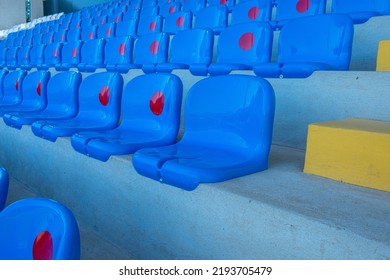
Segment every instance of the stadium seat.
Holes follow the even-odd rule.
[[[204,8],[200,10],[194,14],[194,28],[210,28],[215,32],[213,33],[219,34],[222,30],[226,28],[228,21],[228,8],[224,5],[219,5],[217,6],[213,6]]]
[[[183,136],[180,141],[173,145],[154,148],[147,148],[139,150],[134,154],[132,160],[134,168],[139,174],[164,183],[187,190],[193,190],[201,183],[210,183],[219,182],[268,169],[268,159],[271,143],[275,105],[275,99],[274,92],[269,82],[259,77],[242,75],[227,75],[206,78],[193,85],[187,94],[184,112],[185,127]]]
[[[351,56],[354,29],[352,19],[346,15],[340,14],[327,14],[300,18],[288,22],[280,32],[278,50],[278,57],[276,63],[266,63],[255,65],[253,69],[257,76],[275,78],[279,77],[292,78],[305,78],[311,75],[314,71],[321,70],[348,70]],[[301,32],[302,28],[305,28],[305,32]]]
[[[107,161],[111,155],[116,155],[131,154],[141,148],[162,146],[173,144],[176,140],[180,124],[180,111],[182,96],[182,82],[177,76],[169,74],[149,74],[135,77],[127,85],[122,96],[122,107],[121,122],[119,126],[112,130],[97,132],[80,132],[73,135],[71,141],[73,148],[79,152],[102,161]]]
[[[162,63],[166,63],[167,61],[169,40],[169,35],[166,33],[152,33],[140,37],[135,41],[134,48],[134,64],[141,65],[142,70],[146,73],[151,73],[156,72],[156,68],[157,64]]]
[[[123,85],[123,79],[120,73],[113,72],[103,72],[87,76],[82,82],[79,89],[78,98],[78,102],[79,106],[77,115],[73,118],[68,120],[43,120],[32,123],[32,131],[37,136],[55,142],[58,137],[69,136],[81,131],[86,131],[107,130],[115,128],[118,124],[120,113],[120,103]]]
[[[182,7],[182,11],[186,12],[190,12],[195,13],[206,6],[206,0],[193,0],[189,1],[185,0],[181,0]]]
[[[379,42],[377,56],[376,71],[390,71],[390,40],[382,40]]]
[[[53,120],[70,119],[76,116],[78,109],[78,98],[77,96],[82,77],[79,72],[69,71],[61,72],[50,78],[47,84],[47,88],[46,92],[47,98],[47,105],[44,110],[36,112],[15,112],[5,113],[3,117],[4,122],[9,126],[19,129],[21,129],[23,125],[30,125],[34,122],[40,120]]]
[[[12,48],[13,47],[15,42],[15,38],[7,38],[6,47],[8,48]]]
[[[271,0],[250,0],[246,1],[240,2],[232,9],[231,18],[231,24],[237,24],[255,21],[270,21],[271,19],[272,8],[272,4]]]
[[[140,8],[137,6],[129,6],[129,7],[125,13],[124,13],[123,17],[123,21],[128,21],[134,19],[138,19],[139,17]]]
[[[4,109],[4,110],[8,107],[15,106],[21,103],[22,101],[22,86],[23,80],[27,74],[28,73],[24,70],[17,70],[6,73],[8,74],[3,79],[2,87],[3,93],[3,97],[0,101],[0,110]]]
[[[147,17],[139,19],[138,24],[137,31],[137,35],[140,36],[153,33],[160,32],[162,31],[163,19],[161,16],[150,16],[152,17]]]
[[[5,260],[75,260],[80,259],[80,236],[78,224],[72,212],[66,207],[60,203],[53,200],[42,198],[26,198],[15,202],[9,205],[0,212],[0,259]]]
[[[2,117],[5,113],[12,112],[34,112],[43,110],[47,104],[47,84],[50,77],[50,71],[34,71],[24,77],[22,83],[19,83],[18,87],[21,86],[21,97],[20,95],[21,102],[12,106],[0,107],[0,114]]]
[[[179,31],[191,29],[192,27],[192,13],[190,12],[183,12],[179,11],[171,14],[169,14],[165,17],[164,24],[164,32],[168,33],[169,34],[174,34]]]
[[[52,32],[48,32],[50,33],[46,33],[42,35],[42,44],[46,44],[44,45],[50,44],[54,42],[54,33]]]
[[[320,15],[325,13],[326,5],[326,0],[301,0],[297,1],[285,0],[278,0],[276,8],[276,20],[271,23],[276,29],[280,29],[290,20],[297,18],[315,15]]]
[[[62,43],[52,43],[47,45],[46,46],[44,52],[44,62],[40,67],[40,69],[42,69],[46,70],[60,63],[61,63]]]
[[[6,47],[1,47],[0,50],[0,68],[2,68],[6,67],[7,62],[6,55],[8,48]]]
[[[80,55],[82,43],[81,41],[69,41],[71,42],[64,43],[62,47],[61,56],[61,63],[56,64],[55,67],[57,71],[66,71],[70,69],[71,68],[76,68],[80,62]]]
[[[57,32],[55,32],[54,36],[54,40],[53,42],[63,43],[66,42],[67,38],[67,30],[60,30]]]
[[[105,39],[95,39],[84,42],[81,48],[81,61],[77,67],[79,71],[86,72],[94,72],[98,68],[105,68],[104,61],[104,55]]]
[[[32,45],[34,46],[43,44],[43,35],[41,34],[37,35],[34,35],[32,38]]]
[[[219,36],[217,48],[217,58],[216,63],[211,64],[208,68],[208,73],[212,75],[228,74],[233,70],[252,70],[253,66],[258,63],[266,63],[270,61],[272,48],[273,35],[273,31],[270,25],[265,22],[249,22],[247,23],[232,25],[222,31]]]
[[[369,19],[374,16],[390,15],[390,1],[386,0],[357,1],[351,0],[332,0],[332,13],[339,13],[348,14],[352,18],[354,23],[358,24],[366,22]]]
[[[97,38],[110,38],[115,36],[116,27],[116,23],[105,23],[107,24],[100,25],[98,26],[97,31]]]
[[[4,209],[7,199],[8,192],[9,186],[9,175],[7,171],[2,167],[0,165],[0,212]]]
[[[8,72],[6,69],[0,69],[0,103],[1,105],[1,101],[3,97],[3,84],[5,76],[9,73]]]
[[[13,47],[8,49],[6,53],[6,65],[9,70],[15,70],[18,66],[18,57],[19,47]]]
[[[132,59],[134,40],[130,35],[125,37],[118,37],[112,38],[107,40],[105,47],[104,63],[106,66],[107,71],[117,71],[121,73],[127,73],[130,69],[139,68],[140,66],[135,65],[132,63]]]
[[[24,70],[29,70],[31,69],[30,60],[30,56],[31,46],[27,45],[20,48],[18,54],[18,67]]]
[[[97,38],[97,25],[91,25],[89,26],[83,27],[81,31],[81,40],[84,41],[92,40]]]
[[[131,20],[120,22],[117,24],[116,31],[116,36],[119,37],[131,36],[136,37],[137,31],[137,23],[138,23],[137,19],[131,19]]]
[[[66,37],[67,42],[71,42],[80,40],[81,38],[81,28],[77,28],[79,29],[69,29],[67,33],[67,37]]]
[[[230,11],[232,10],[236,3],[235,2],[237,1],[233,0],[208,0],[208,5],[209,7],[216,6],[226,6],[229,10]]]
[[[115,13],[108,16],[107,23],[116,23],[116,24],[122,21],[123,17],[123,13],[119,12],[121,13]]]
[[[46,46],[42,44],[38,45],[33,45],[30,52],[30,65],[29,67],[33,68],[42,69],[40,68],[44,61],[44,50]]]
[[[105,15],[101,16],[100,16],[93,18],[93,24],[98,26],[106,24],[107,22],[108,17]]]
[[[171,3],[167,3],[163,5],[159,6],[159,15],[165,18],[169,15],[175,13],[175,12],[179,12],[181,8],[181,3],[179,2],[174,2],[172,1]]]
[[[194,75],[207,75],[207,69],[212,61],[213,53],[213,49],[214,35],[211,29],[189,29],[191,30],[179,31],[172,39],[170,45],[169,63],[161,63],[156,66],[156,72],[170,72],[175,69],[190,69],[190,72]]]
[[[159,13],[159,6],[155,5],[156,6],[146,6],[143,4],[139,15],[139,19],[148,18],[148,17],[157,16]]]

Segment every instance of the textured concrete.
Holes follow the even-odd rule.
[[[20,131],[0,123],[0,164],[7,168],[12,176],[27,185],[38,195],[56,199],[64,203],[76,214],[78,221],[138,259],[390,259],[390,194],[374,190],[348,185],[302,173],[304,151],[273,146],[270,159],[270,170],[217,184],[202,184],[196,191],[188,192],[155,182],[136,174],[130,162],[130,156],[113,157],[106,164],[77,153],[72,148],[68,138],[61,138],[54,143],[35,137],[27,126]]]

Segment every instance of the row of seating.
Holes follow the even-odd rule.
[[[131,37],[119,37],[108,39],[96,39],[83,42],[53,43],[46,46],[41,45],[17,49],[11,48],[7,52],[5,61],[0,58],[0,64],[11,69],[21,68],[26,69],[36,68],[43,69],[54,67],[58,70],[67,70],[75,66],[81,71],[92,72],[99,68],[105,68],[109,71],[117,71],[125,73],[134,68],[141,68],[145,73],[158,72],[170,72],[175,69],[189,69],[193,75],[216,75],[227,74],[234,70],[253,70],[258,76],[267,77],[307,77],[317,70],[345,70],[349,68],[353,38],[353,25],[351,19],[344,15],[323,15],[303,18],[289,22],[280,33],[279,40],[277,62],[270,63],[273,39],[273,31],[268,23],[249,23],[230,26],[221,32],[218,38],[217,45],[216,58],[213,63],[213,53],[214,37],[212,31],[207,29],[195,29],[183,31],[176,34],[169,44],[169,35],[165,33],[155,33],[142,36],[135,40]],[[301,32],[302,26],[306,26],[306,32]],[[17,62],[16,57],[21,60]]]
[[[31,125],[32,131],[35,135],[54,142],[59,137],[71,137],[71,144],[76,151],[106,162],[113,155],[136,153],[133,157],[133,165],[140,174],[186,190],[193,190],[201,182],[217,182],[267,169],[269,151],[271,143],[275,101],[273,89],[267,81],[259,77],[242,75],[228,75],[206,78],[195,84],[188,92],[185,104],[184,116],[186,125],[183,136],[180,141],[176,142],[179,130],[183,87],[181,80],[173,74],[150,74],[137,76],[126,85],[122,94],[123,82],[122,74],[105,72],[92,74],[82,80],[81,73],[72,71],[62,72],[50,77],[49,71],[36,71],[28,74],[23,70],[16,70],[11,72],[1,71],[3,96],[0,100],[0,111],[6,124],[19,129],[24,125]]]

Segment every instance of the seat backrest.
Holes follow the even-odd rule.
[[[340,14],[328,14],[315,16],[305,17],[288,22],[283,28],[279,36],[278,59],[278,63],[297,62],[308,62],[325,63],[332,66],[334,69],[345,70],[349,68],[353,38],[354,28],[351,18],[346,15]],[[301,32],[303,27],[306,32]]]
[[[122,116],[121,127],[130,127],[132,130],[149,133],[157,133],[173,141],[176,139],[180,124],[180,118],[183,86],[181,81],[176,75],[162,73],[160,74],[150,74],[138,76],[128,82],[122,96]]]
[[[67,38],[67,30],[63,29],[61,30],[60,30],[54,33],[54,42],[57,42],[62,43],[66,42]]]
[[[257,63],[262,63],[269,62],[271,58],[273,35],[272,27],[267,22],[250,22],[248,23],[232,25],[222,31],[219,37],[217,49],[217,63],[238,63],[252,66]]]
[[[118,122],[120,113],[120,104],[123,87],[123,76],[116,72],[103,72],[91,75],[85,78],[80,85],[79,94],[79,110],[76,117],[80,120],[92,120],[99,123],[102,127],[109,127],[111,128],[116,126]]]
[[[138,22],[137,19],[129,19],[131,20],[120,22],[118,23],[116,29],[116,36],[118,37],[131,36],[135,37],[137,33],[137,26]]]
[[[39,111],[45,109],[47,102],[47,85],[50,78],[50,71],[34,71],[29,74],[23,79],[22,92],[22,101],[20,107],[30,108],[29,110]]]
[[[192,13],[190,12],[184,12],[180,11],[170,14],[169,14],[165,17],[164,24],[164,32],[171,34],[175,34],[178,31],[191,29],[192,27]]]
[[[32,45],[34,46],[42,44],[43,38],[42,40],[43,36],[42,34],[37,34],[39,35],[34,35],[32,39]]]
[[[21,66],[25,65],[29,65],[30,61],[30,56],[31,46],[27,45],[29,46],[24,46],[19,49],[18,56],[18,64]]]
[[[121,22],[123,18],[123,13],[121,12],[117,12],[119,13],[115,13],[108,16],[107,23],[117,23]]]
[[[107,18],[109,18],[105,15],[100,15],[102,16],[94,17],[93,20],[93,24],[97,25],[97,26],[106,24],[107,22]]]
[[[148,17],[140,18],[138,22],[137,33],[138,36],[142,36],[148,34],[159,32],[161,32],[162,28],[163,18],[160,16],[152,16]]]
[[[7,171],[2,167],[0,167],[0,212],[3,210],[7,200],[8,191],[9,187],[9,176]],[[0,74],[1,76],[1,71]]]
[[[8,72],[6,69],[0,69],[0,107],[1,105],[1,101],[3,97],[3,84],[5,76],[9,73]]]
[[[0,102],[0,106],[11,106],[20,104],[22,101],[22,84],[24,79],[27,74],[28,73],[24,70],[17,70],[10,72],[4,77],[3,84],[3,97]]]
[[[45,110],[49,115],[55,113],[59,117],[66,118],[70,118],[75,116],[78,111],[78,93],[82,78],[81,74],[79,72],[69,71],[64,72],[60,72],[54,76],[50,79],[47,85],[47,106]]]
[[[390,71],[390,40],[381,40],[379,43],[378,47],[377,58],[376,67],[376,71]]]
[[[90,64],[102,64],[104,60],[104,53],[105,39],[95,39],[93,40],[89,40],[84,42],[81,48],[81,63]]]
[[[172,39],[170,45],[170,56],[169,63],[178,63],[185,64],[189,65],[195,63],[200,63],[208,65],[212,62],[213,54],[213,49],[214,35],[211,29],[189,29],[191,30],[179,31]]]
[[[4,47],[1,47],[0,50],[0,66],[2,67],[6,66],[6,60],[7,62],[6,55],[8,48]]]
[[[61,63],[76,65],[81,62],[80,61],[80,55],[81,51],[82,43],[81,41],[69,41],[71,42],[64,43],[62,48],[61,57],[62,58]]]
[[[261,160],[263,153],[268,154],[271,144],[275,104],[275,98],[273,89],[269,82],[262,78],[245,75],[221,75],[204,79],[193,85],[187,94],[184,112],[185,129],[181,142],[188,143],[200,147],[213,147],[217,149],[227,149],[232,153],[245,155],[255,160]]]
[[[139,17],[140,7],[137,5],[130,5],[125,13],[124,13],[123,17],[123,21],[128,21],[132,19],[138,19]]]
[[[67,42],[76,41],[80,40],[81,38],[81,28],[76,28],[78,29],[69,29],[67,33]]]
[[[182,11],[186,12],[189,11],[193,13],[195,13],[206,6],[207,1],[205,0],[193,0],[191,1],[183,0],[181,1],[182,7]]]
[[[19,47],[11,47],[13,48],[8,48],[8,50],[6,54],[6,59],[8,68],[9,67],[16,67],[18,64],[18,57]]]
[[[48,66],[49,67],[55,66],[57,64],[61,63],[62,43],[53,43],[46,45],[44,52],[44,64]]]
[[[14,260],[18,259],[31,260],[46,260],[55,259],[59,260],[74,259],[80,259],[80,236],[77,222],[72,212],[63,205],[53,200],[41,198],[29,198],[17,201],[6,207],[0,214],[0,259],[5,259]]]
[[[181,3],[179,2],[174,2],[172,1],[171,3],[167,3],[160,6],[159,11],[159,15],[164,17],[164,18],[168,16],[170,14],[172,14],[176,12],[179,12],[181,8]]]
[[[97,25],[91,25],[89,26],[83,27],[81,33],[81,40],[84,41],[92,40],[96,38],[97,36]]]
[[[231,24],[237,24],[249,22],[254,21],[270,21],[271,19],[272,8],[272,4],[271,0],[249,0],[247,1],[239,2],[233,9],[231,15]]]
[[[54,32],[49,32],[44,34],[43,33],[42,40],[42,44],[49,44],[54,42]]]
[[[115,37],[107,40],[105,47],[104,64],[108,65],[127,64],[132,64],[132,57],[134,40],[130,35],[125,37]]]
[[[301,0],[297,1],[285,0],[278,0],[277,4],[276,13],[276,21],[288,20],[307,16],[323,14],[325,13],[326,5],[326,0]],[[359,2],[358,0],[354,2]]]
[[[217,6],[210,6],[202,9],[195,13],[194,18],[195,16],[194,28],[210,28],[216,33],[220,33],[222,29],[226,28],[228,21],[228,8],[224,5],[219,5]]]
[[[43,64],[44,60],[44,50],[46,46],[42,44],[40,45],[35,45],[31,48],[30,55],[30,65],[33,67],[38,66]]]
[[[98,26],[97,33],[97,38],[110,38],[115,36],[116,27],[116,23],[105,23],[107,24],[100,25]]]
[[[150,6],[146,6],[143,4],[139,15],[139,19],[141,19],[147,17],[155,16],[159,14],[159,7],[158,5]]]
[[[168,49],[169,39],[169,35],[166,33],[160,32],[162,33],[154,33],[145,35],[140,37],[136,39],[134,46],[134,63],[142,65],[143,64],[150,64],[165,63],[167,60]]]

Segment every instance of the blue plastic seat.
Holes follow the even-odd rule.
[[[62,47],[61,56],[61,63],[56,64],[55,67],[57,71],[66,71],[70,69],[71,68],[77,68],[77,67],[80,62],[80,55],[81,51],[82,43],[81,41],[69,41],[71,42],[64,43]]]
[[[14,45],[16,47],[20,47],[24,44],[23,43],[24,36],[19,36],[15,38]]]
[[[140,9],[138,5],[133,5],[135,6],[129,6],[127,10],[124,14],[123,17],[123,21],[128,21],[134,19],[138,19],[139,17],[139,15]]]
[[[89,40],[83,43],[82,47],[81,48],[81,61],[77,67],[79,71],[88,72],[92,72],[96,71],[97,68],[103,68],[105,67],[104,62],[104,55],[105,39],[95,39],[93,40]]]
[[[100,25],[98,26],[97,31],[97,38],[111,38],[115,36],[116,27],[116,23],[105,23],[107,24]]]
[[[62,43],[52,43],[47,45],[46,46],[44,52],[44,62],[40,67],[40,69],[44,69],[46,70],[52,67],[55,67],[56,65],[61,63]]]
[[[123,17],[123,13],[121,12],[117,13],[115,13],[108,16],[107,21],[107,23],[116,23],[116,24],[122,21]]]
[[[93,19],[93,24],[94,24],[98,26],[103,25],[107,23],[107,18],[109,18],[105,15],[101,16],[95,17]]]
[[[85,28],[93,25],[96,25],[94,19],[95,18],[89,18],[87,19],[82,19],[80,25],[81,28]]]
[[[164,24],[164,32],[171,34],[174,34],[179,31],[191,29],[192,27],[192,13],[190,12],[179,12],[181,11],[170,14],[169,14],[165,17]]]
[[[123,79],[120,73],[112,72],[103,72],[87,76],[82,82],[79,89],[78,98],[79,105],[77,114],[74,118],[67,120],[56,120],[58,121],[45,120],[37,121],[32,124],[32,130],[35,135],[54,142],[58,137],[69,136],[81,131],[86,131],[107,130],[115,128],[118,124],[120,113],[120,103],[123,85]]]
[[[42,44],[46,44],[44,45],[50,44],[54,42],[54,33],[52,32],[48,32],[50,33],[46,33],[42,35]]]
[[[348,14],[352,18],[354,23],[358,24],[366,22],[369,19],[374,16],[390,15],[390,1],[386,0],[359,1],[347,0],[332,0],[332,13],[337,13]]]
[[[82,28],[81,33],[81,40],[84,41],[92,40],[97,38],[97,25],[89,25],[91,26],[84,27]]]
[[[270,21],[271,19],[272,8],[272,4],[271,0],[247,0],[249,1],[240,2],[232,9],[231,18],[231,24],[237,24],[255,21]]]
[[[175,143],[180,123],[180,111],[182,96],[182,83],[177,76],[170,74],[149,74],[138,76],[131,80],[127,85],[122,96],[122,106],[121,123],[116,129],[97,132],[80,132],[73,135],[71,141],[73,148],[79,152],[103,161],[107,161],[111,155],[116,155],[131,154],[142,148],[169,145]]]
[[[134,40],[130,35],[125,37],[118,37],[112,38],[107,40],[105,47],[104,63],[106,66],[107,71],[117,71],[121,73],[127,73],[130,69],[139,68],[141,67],[132,63],[132,59]]]
[[[354,29],[352,20],[349,16],[341,14],[328,14],[301,18],[288,22],[280,32],[278,48],[278,55],[276,63],[268,63],[255,65],[253,69],[257,76],[275,78],[279,77],[292,78],[305,78],[311,75],[314,71],[321,70],[348,70],[351,56]],[[306,32],[301,32],[303,27]]]
[[[3,117],[4,122],[9,126],[19,129],[21,129],[23,125],[30,125],[34,122],[40,120],[53,120],[70,119],[76,116],[78,109],[78,92],[82,77],[79,72],[69,71],[65,72],[60,72],[48,80],[46,92],[47,100],[47,105],[44,110],[35,112],[15,112],[5,113]]]
[[[35,71],[25,76],[22,82],[18,84],[18,87],[21,87],[21,96],[17,97],[21,100],[17,104],[4,107],[5,106],[0,107],[0,114],[2,117],[5,113],[12,112],[34,112],[43,110],[46,106],[47,102],[47,97],[46,90],[48,81],[50,78],[50,72],[46,71]],[[13,91],[17,90],[15,88]],[[18,92],[19,95],[19,89]]]
[[[276,8],[276,20],[272,24],[276,29],[280,29],[289,21],[297,18],[315,15],[320,15],[325,13],[326,5],[326,0],[302,0],[298,1],[292,0],[278,0]]]
[[[30,60],[30,56],[31,46],[24,46],[20,48],[18,54],[18,64],[21,69],[25,70],[29,70],[31,69]]]
[[[6,54],[8,49],[7,47],[0,47],[0,68],[2,68],[6,67],[7,62],[6,58]]]
[[[159,15],[165,18],[169,15],[180,11],[181,7],[181,3],[179,2],[170,2],[172,3],[167,3],[163,5],[159,6]]]
[[[67,33],[68,31],[64,29],[65,30],[60,30],[54,33],[54,41],[52,42],[56,42],[63,43],[67,41]]]
[[[214,6],[225,6],[230,10],[228,11],[232,11],[232,9],[235,5],[235,0],[208,0],[208,5],[209,7]]]
[[[192,86],[187,95],[184,111],[184,118],[185,127],[182,139],[173,145],[156,148],[147,148],[139,150],[133,155],[133,165],[136,171],[142,175],[186,190],[193,190],[201,183],[210,183],[219,182],[268,169],[268,159],[271,143],[275,105],[274,91],[268,81],[258,77],[241,75],[228,75],[226,76],[217,76],[204,79]]]
[[[8,49],[6,53],[6,64],[8,69],[11,70],[15,70],[18,66],[18,57],[19,47],[13,47]]]
[[[14,46],[15,38],[7,38],[6,41],[6,47],[8,48],[12,48]]]
[[[42,198],[27,198],[15,202],[6,207],[0,214],[0,259],[7,260],[75,260],[80,259],[80,236],[78,224],[72,212],[62,204],[53,200]]]
[[[0,213],[4,208],[7,200],[9,185],[9,176],[7,171],[2,167],[0,167]]]
[[[138,22],[137,19],[131,19],[131,20],[120,22],[117,24],[116,29],[116,36],[119,37],[131,36],[135,37],[137,33],[137,26]]]
[[[67,33],[67,37],[66,37],[67,42],[71,42],[80,40],[81,38],[81,28],[77,28],[79,29],[69,29]]]
[[[151,73],[156,72],[156,68],[158,64],[167,62],[168,51],[169,41],[169,35],[166,33],[160,32],[162,33],[154,33],[145,35],[136,39],[134,46],[134,64],[141,65],[142,69],[145,73]]]
[[[272,48],[273,36],[273,30],[269,23],[263,22],[249,22],[247,23],[232,25],[222,31],[219,36],[217,48],[217,58],[216,63],[211,64],[208,68],[208,74],[215,75],[227,74],[234,70],[252,70],[253,66],[258,63],[266,63],[270,61]]]
[[[193,75],[208,75],[207,67],[211,64],[213,56],[213,49],[214,35],[211,29],[192,29],[178,32],[172,39],[170,43],[170,48],[169,63],[161,63],[156,66],[156,72],[170,72],[175,69],[189,69]]]
[[[40,45],[42,44],[43,40],[43,35],[41,34],[37,35],[34,35],[32,38],[32,44],[33,46]]]
[[[0,107],[1,105],[1,101],[3,97],[3,84],[5,76],[9,73],[8,72],[6,69],[0,69]]]
[[[157,16],[159,13],[159,7],[158,5],[150,6],[146,6],[143,4],[139,15],[139,19],[141,19],[147,17]]]
[[[206,6],[206,0],[190,0],[192,1],[187,0],[183,0],[181,1],[182,7],[182,11],[186,12],[191,11],[189,12],[195,13]]]
[[[194,28],[210,28],[215,32],[213,33],[219,34],[222,30],[226,28],[228,21],[228,8],[224,5],[219,5],[217,6],[212,6],[204,8],[200,10],[194,14],[195,19],[194,20]]]
[[[44,62],[44,52],[46,45],[40,44],[42,45],[33,45],[30,52],[30,64],[31,68],[35,68],[40,69],[41,66]]]
[[[161,32],[163,23],[163,18],[160,16],[150,16],[152,17],[147,17],[139,19],[138,24],[137,30],[137,34],[138,36],[142,36],[148,34],[159,32]]]

